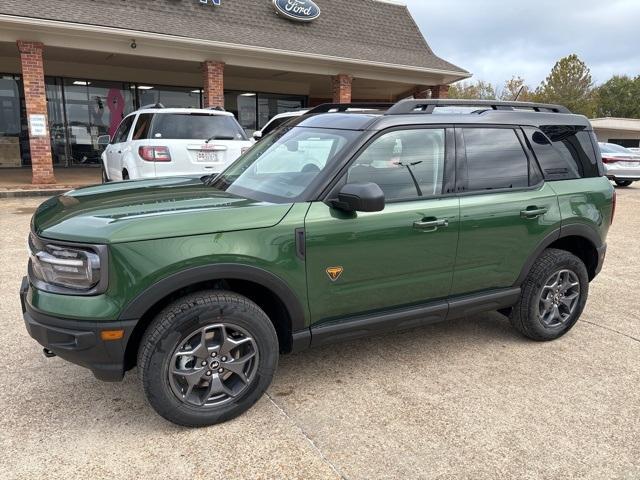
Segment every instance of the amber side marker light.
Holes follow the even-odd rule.
[[[105,330],[101,331],[100,335],[102,340],[105,341],[110,341],[119,340],[123,338],[124,336],[124,332],[123,328],[118,330]]]

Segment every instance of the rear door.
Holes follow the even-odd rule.
[[[534,158],[520,129],[511,127],[462,127],[456,129],[456,142],[458,149],[458,187],[460,191],[460,236],[451,296],[513,286],[527,260],[543,239],[560,227],[561,219],[557,196],[551,187],[543,181],[538,164]]]
[[[218,173],[239,157],[251,144],[246,137],[246,135],[233,116],[218,112],[166,113],[159,112],[155,114],[149,137],[148,144],[152,146],[165,146],[169,150],[171,162],[156,162],[156,176]]]

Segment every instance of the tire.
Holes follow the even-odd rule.
[[[619,187],[626,187],[630,186],[633,182],[634,181],[624,180],[614,180],[615,184]]]
[[[123,181],[128,180],[130,179],[129,174],[127,170],[123,170],[122,173],[122,179]]]
[[[279,349],[276,332],[269,318],[257,305],[245,297],[228,291],[209,290],[190,294],[172,303],[157,315],[143,336],[138,354],[138,369],[146,399],[157,413],[172,423],[189,427],[203,427],[230,420],[246,411],[259,399],[270,384],[277,366]],[[224,363],[227,354],[233,360]],[[225,346],[237,345],[230,350]]]
[[[564,250],[552,249],[546,249],[536,261],[521,287],[521,294],[509,317],[512,324],[523,335],[533,340],[540,341],[547,341],[557,339],[569,331],[576,323],[584,309],[588,297],[589,281],[587,270],[584,264],[578,257]],[[569,285],[573,285],[562,296],[561,291]],[[555,281],[558,287],[549,287]],[[569,300],[576,294],[575,300]],[[572,284],[578,282],[577,286]]]

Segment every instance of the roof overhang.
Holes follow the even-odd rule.
[[[594,129],[609,130],[640,132],[640,119],[617,118],[610,117],[591,119],[590,122]]]
[[[131,43],[134,38],[137,46],[134,54],[152,57],[202,62],[206,60],[216,60],[232,65],[326,75],[335,75],[339,73],[347,73],[356,77],[384,81],[411,83],[422,85],[448,84],[471,76],[471,73],[394,64],[269,48],[257,46],[236,44],[158,33],[27,17],[0,14],[0,41],[13,42],[19,40],[39,41],[50,46],[132,55]]]

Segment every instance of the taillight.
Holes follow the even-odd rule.
[[[616,209],[617,199],[617,193],[614,189],[612,201],[611,224],[613,223],[614,218]]]
[[[603,163],[608,164],[616,163],[616,162],[620,161],[620,159],[613,157],[602,157],[602,159]]]
[[[139,155],[143,160],[153,162],[170,162],[171,158],[170,153],[168,147],[164,146],[140,146],[138,151]]]

